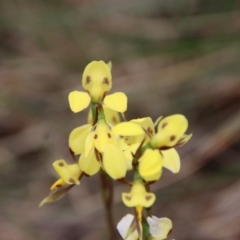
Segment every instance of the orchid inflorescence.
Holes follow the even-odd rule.
[[[108,176],[112,179],[130,185],[131,189],[129,193],[122,193],[122,201],[126,206],[134,209],[133,214],[128,214],[121,219],[117,226],[119,232],[123,239],[132,240],[142,239],[143,240],[161,240],[167,238],[172,229],[172,223],[170,219],[166,218],[157,218],[151,214],[151,207],[156,199],[155,194],[150,191],[150,185],[160,179],[163,167],[174,173],[178,173],[180,169],[180,158],[175,148],[183,145],[193,136],[185,134],[188,126],[188,121],[182,114],[175,114],[164,118],[160,117],[154,123],[150,117],[134,119],[130,121],[125,120],[124,113],[127,109],[127,97],[122,91],[107,95],[112,87],[111,62],[107,63],[100,61],[93,61],[87,65],[83,73],[82,82],[82,86],[87,91],[71,91],[68,99],[71,110],[76,114],[90,106],[90,110],[88,116],[88,123],[82,126],[76,128],[70,133],[69,140],[69,147],[74,159],[74,163],[70,164],[63,159],[57,160],[53,163],[53,167],[59,176],[59,178],[51,187],[50,195],[43,200],[40,205],[58,200],[69,190],[74,186],[80,184],[80,181],[83,176],[93,176],[99,172]],[[129,170],[132,174],[132,181],[128,182],[126,178],[126,174]],[[79,160],[75,161],[75,155],[80,155]],[[144,214],[143,209],[146,209],[146,217]]]

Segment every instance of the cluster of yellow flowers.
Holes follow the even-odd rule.
[[[83,73],[82,81],[82,85],[86,92],[74,91],[69,94],[69,103],[71,110],[75,113],[79,112],[86,108],[90,105],[90,111],[88,117],[88,124],[76,128],[70,133],[69,140],[69,146],[74,155],[80,155],[79,160],[69,165],[65,160],[61,159],[54,162],[53,166],[60,178],[51,186],[51,194],[42,201],[40,205],[57,200],[74,185],[79,185],[82,176],[91,176],[101,171],[103,171],[114,180],[122,180],[122,182],[128,182],[125,178],[127,171],[131,171],[133,178],[131,184],[131,189],[129,193],[122,193],[122,201],[128,207],[135,208],[134,215],[128,214],[118,223],[117,228],[123,239],[131,240],[144,239],[148,240],[152,239],[161,240],[167,237],[172,228],[172,223],[170,219],[166,218],[158,218],[151,215],[148,210],[147,219],[143,214],[143,208],[149,209],[156,200],[155,194],[150,191],[149,185],[160,179],[163,167],[174,173],[178,173],[180,169],[180,159],[175,147],[184,145],[192,136],[185,134],[188,126],[188,121],[183,115],[179,114],[172,115],[164,118],[158,118],[154,124],[150,117],[136,119],[129,121],[121,121],[123,115],[127,108],[127,98],[124,93],[118,92],[107,95],[108,91],[112,88],[111,62],[107,64],[102,61],[93,61],[87,65]]]

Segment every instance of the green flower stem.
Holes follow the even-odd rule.
[[[151,148],[152,148],[150,143],[148,143],[142,147],[141,150],[141,156],[145,151],[146,149]]]
[[[102,196],[104,204],[106,215],[107,222],[109,231],[110,238],[108,239],[112,240],[116,239],[116,233],[115,226],[113,218],[112,208],[113,202],[113,183],[111,178],[103,171],[100,172],[101,184],[101,188]]]
[[[147,222],[146,223],[146,219],[143,219],[142,226],[143,234],[142,238],[143,236],[143,240],[149,240],[151,235],[149,230],[149,226]]]
[[[91,103],[91,108],[92,114],[93,124],[94,126],[97,121],[98,116],[96,115],[98,115],[97,108],[98,104],[96,103]]]

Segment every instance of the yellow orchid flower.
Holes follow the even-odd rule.
[[[124,155],[120,148],[118,147],[116,138],[111,130],[110,126],[106,123],[105,119],[99,119],[93,131],[88,132],[88,136],[84,135],[85,143],[84,150],[79,162],[81,169],[87,174],[91,176],[92,175],[99,171],[100,164],[97,160],[94,153],[94,147],[100,153],[102,154],[102,166],[104,170],[108,173],[108,175],[114,179],[120,179],[125,177],[127,169],[127,160]],[[80,152],[79,148],[77,148],[77,143],[81,142],[76,138],[83,139],[82,129],[76,129],[70,136],[70,140],[69,140],[71,149],[73,147]],[[88,127],[84,127],[84,133],[85,135],[85,130]],[[79,137],[77,134],[80,132]]]
[[[150,143],[153,148],[165,149],[168,148],[176,146],[178,142],[185,141],[185,142],[190,139],[191,135],[186,135],[184,134],[187,129],[188,125],[188,122],[184,115],[179,114],[175,114],[164,118],[159,122],[158,126],[158,130],[156,134],[152,137]]]
[[[144,180],[147,181],[157,181],[160,177],[162,173],[163,161],[163,159],[161,155],[158,150],[148,149],[143,153],[143,154],[139,160],[139,173]]]
[[[131,207],[141,206],[144,207],[148,208],[149,207],[154,203],[155,199],[156,199],[155,194],[147,192],[145,187],[142,181],[138,180],[136,180],[133,184],[132,188],[130,193],[122,193],[122,200],[126,206]]]
[[[115,111],[122,113],[126,111],[127,107],[127,98],[125,94],[121,92],[117,92],[109,95],[105,97],[106,93],[112,88],[112,86],[111,63],[106,64],[105,62],[101,61],[93,61],[87,65],[83,73],[82,80],[82,86],[87,92],[78,91],[74,91],[70,92],[68,99],[69,99],[69,104],[72,111],[76,113],[81,111],[89,106],[90,102],[95,103],[99,103],[103,102],[105,106]]]
[[[93,149],[86,158],[84,152],[79,158],[79,165],[81,170],[88,175],[91,176],[95,174],[99,171],[101,166],[97,159],[96,158],[94,151]]]
[[[79,177],[81,176],[82,172],[78,164],[77,163],[71,164],[67,164],[65,160],[63,159],[59,159],[61,160],[57,160],[53,163],[53,167],[60,177],[60,179],[55,182],[51,187],[50,189],[53,190],[66,184],[74,184],[78,185],[80,184]]]
[[[155,133],[154,126],[152,119],[148,117],[146,118],[135,119],[129,122],[120,123],[113,127],[113,130],[115,133],[125,137],[125,140],[128,145],[139,143],[145,138],[146,139],[144,142],[145,144],[149,142],[150,146],[154,149],[159,149],[162,156],[163,162],[163,167],[164,167],[175,173],[179,172],[180,168],[180,158],[177,152],[173,147],[176,146],[181,146],[187,142],[191,138],[192,134],[187,135],[183,133],[187,130],[187,120],[183,115],[177,114],[161,119],[161,117],[157,119],[158,127],[158,131],[159,132]],[[162,175],[158,171],[158,175]],[[176,136],[176,139],[172,139]],[[139,127],[142,128],[140,131]],[[154,177],[157,178],[157,175]]]
[[[158,218],[154,216],[150,216],[152,217],[147,217],[147,221],[149,225],[149,229],[151,234],[153,238],[150,239],[154,240],[162,240],[167,238],[172,229],[172,222],[170,219],[166,218]]]

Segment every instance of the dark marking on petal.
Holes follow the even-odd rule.
[[[107,134],[108,138],[111,138],[111,134],[109,133]]]
[[[113,117],[112,119],[113,123],[115,123],[116,125],[117,121],[116,117]]]
[[[88,76],[86,78],[86,84],[89,84],[91,82],[91,78],[92,77]]]
[[[149,127],[147,129],[147,133],[151,135],[153,134],[153,130]]]
[[[75,181],[73,179],[69,179],[69,182],[73,184],[75,184]]]
[[[131,200],[131,197],[129,196],[125,196],[125,199],[129,201]]]
[[[57,184],[56,187],[58,188],[62,186],[61,184]]]
[[[170,138],[170,141],[174,141],[176,138],[175,134],[174,136],[173,134]]]
[[[148,201],[152,199],[152,197],[153,196],[149,195],[145,197],[146,201]]]
[[[104,78],[102,83],[108,85],[109,85],[109,81],[107,77]]]
[[[97,139],[98,137],[98,135],[96,133],[94,136],[94,139]]]
[[[163,129],[169,124],[167,123],[163,123],[162,128]]]
[[[58,165],[61,167],[65,166],[64,165],[64,163],[60,162]]]

